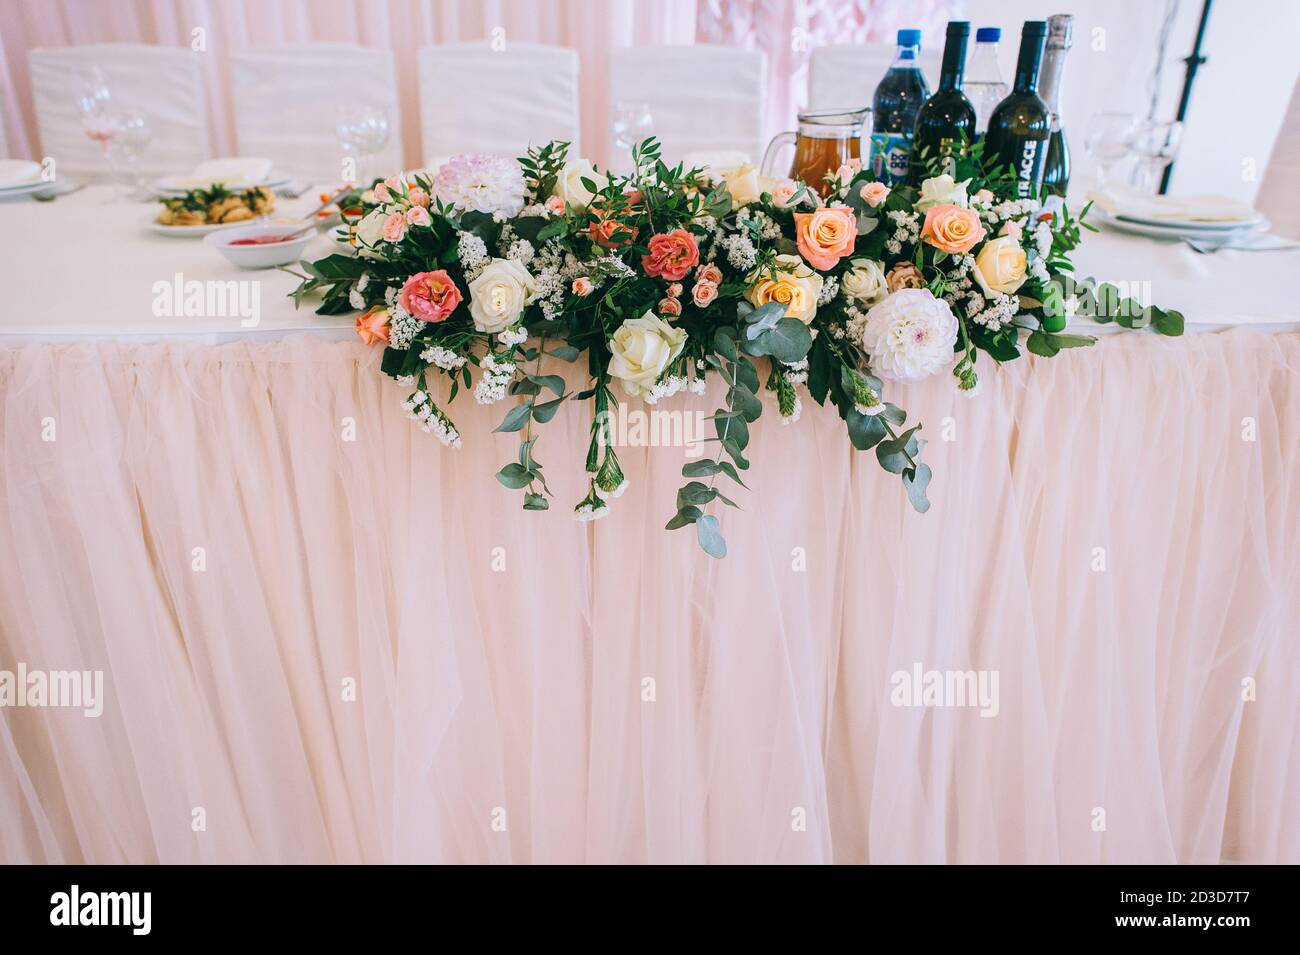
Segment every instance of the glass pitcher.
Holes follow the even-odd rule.
[[[781,177],[776,168],[777,156],[783,146],[794,145],[794,159],[788,174],[790,178],[802,181],[824,198],[828,192],[825,177],[853,158],[859,158],[865,163],[868,157],[863,147],[862,132],[872,109],[865,107],[856,109],[817,110],[798,114],[798,132],[782,132],[772,139],[764,155],[761,173],[766,176]]]

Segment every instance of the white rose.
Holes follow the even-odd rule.
[[[375,209],[362,218],[355,226],[359,249],[359,255],[367,257],[380,257],[380,253],[373,250],[384,240],[383,229],[387,214],[379,209]]]
[[[900,381],[915,381],[928,377],[953,363],[958,324],[947,302],[937,298],[927,289],[901,289],[887,296],[868,311],[864,325],[862,346],[869,355],[871,370],[881,378]]]
[[[1027,256],[1017,237],[1010,235],[1005,235],[986,241],[976,256],[973,272],[975,280],[989,299],[999,294],[1011,294],[1017,291],[1026,279]]]
[[[621,380],[628,395],[636,396],[650,389],[670,364],[682,353],[688,333],[669,324],[648,310],[641,318],[626,319],[615,332],[609,344],[612,356],[608,368],[610,375]]]
[[[747,299],[756,309],[771,302],[780,302],[786,306],[785,316],[795,318],[806,324],[810,324],[816,312],[818,302],[823,286],[823,276],[808,267],[798,255],[783,254],[773,257],[777,267],[775,280],[764,270],[755,271],[748,280],[752,283],[746,294]]]
[[[474,280],[468,284],[470,311],[476,329],[481,332],[499,333],[518,321],[525,307],[531,302],[536,290],[535,280],[523,265],[516,260],[504,259],[493,259]]]
[[[595,194],[582,183],[584,177],[601,189],[608,185],[608,177],[596,171],[593,165],[585,159],[574,159],[567,162],[557,178],[554,194],[558,196],[568,205],[579,211],[585,210]]]
[[[723,181],[732,198],[734,205],[738,207],[746,205],[759,199],[762,191],[762,183],[757,169],[751,164],[746,163],[730,171],[723,176]]]
[[[841,286],[847,296],[867,306],[873,305],[888,293],[887,281],[881,262],[864,258],[850,259],[849,267],[841,276]]]
[[[965,208],[969,205],[967,190],[970,179],[958,183],[949,175],[945,174],[940,176],[926,179],[921,183],[921,196],[915,204],[915,210],[923,212],[932,206],[942,204],[950,204]]]

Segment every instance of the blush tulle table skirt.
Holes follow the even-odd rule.
[[[666,533],[684,449],[629,447],[621,455],[632,484],[606,520],[574,522],[591,409],[571,403],[543,429],[536,449],[556,498],[549,513],[525,513],[492,474],[516,455],[517,435],[490,435],[506,408],[453,404],[466,446],[451,452],[404,420],[399,387],[377,374],[378,351],[304,338],[275,343],[36,346],[0,350],[0,668],[103,670],[104,711],[0,707],[0,862],[1300,862],[1300,336],[1240,332],[1168,341],[1145,335],[1110,336],[1095,348],[988,370],[980,397],[958,398],[945,378],[906,389],[895,400],[925,422],[933,508],[913,514],[896,479],[850,448],[838,417],[808,402],[798,424],[758,423],[741,506],[722,517],[731,553],[719,562],[700,553],[690,530]],[[997,708],[897,705],[896,674],[920,670],[997,673]],[[660,409],[715,408],[681,395]]]

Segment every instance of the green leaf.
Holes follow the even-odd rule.
[[[1185,323],[1183,314],[1177,311],[1156,310],[1156,316],[1153,324],[1156,332],[1162,335],[1171,336],[1183,336]]]
[[[530,472],[520,464],[512,463],[506,465],[497,472],[496,477],[499,482],[507,488],[518,489],[526,487],[532,480]]]
[[[919,463],[916,469],[908,468],[903,472],[902,479],[912,505],[917,512],[924,513],[930,509],[930,503],[926,495],[926,491],[932,476],[931,469],[925,463]]]
[[[712,515],[706,515],[699,518],[696,522],[698,541],[702,549],[712,557],[720,559],[725,557],[727,552],[725,540],[721,534],[717,517]]]
[[[696,506],[690,505],[679,509],[676,515],[666,524],[665,529],[671,530],[680,528],[695,522],[702,515],[702,511]]]
[[[763,332],[745,345],[746,352],[756,356],[767,355],[786,363],[796,362],[805,357],[812,345],[812,338],[808,327],[798,319],[783,318],[772,328]]]
[[[740,478],[735,467],[729,461],[720,461],[717,468],[723,473],[729,476],[734,482],[747,489],[747,486]]]
[[[679,508],[692,504],[697,505],[707,504],[713,500],[717,492],[712,488],[699,481],[691,481],[679,489],[677,496],[677,501]]]
[[[549,506],[549,502],[544,495],[532,492],[526,492],[524,499],[523,509],[527,510],[538,511],[548,510]]]
[[[716,434],[724,446],[734,457],[736,453],[742,452],[749,442],[749,431],[748,426],[743,416],[730,414],[726,412],[719,412],[720,417],[716,416],[714,421]]]
[[[559,395],[563,394],[564,385],[564,381],[562,377],[558,375],[528,375],[526,379],[542,387],[549,388],[554,394]]]
[[[736,381],[751,392],[756,393],[759,389],[759,379],[758,374],[754,366],[748,359],[738,358],[732,370]]]
[[[547,353],[558,359],[568,362],[574,362],[579,358],[581,353],[578,348],[567,345],[562,345]]]
[[[740,382],[728,392],[728,401],[732,408],[736,411],[748,422],[754,422],[762,415],[762,402],[747,388]]]
[[[845,417],[846,424],[851,442],[857,450],[864,451],[876,446],[887,434],[886,427],[880,416],[865,415],[850,407]]]
[[[562,397],[533,406],[532,413],[533,419],[538,422],[543,424],[549,422],[557,412],[559,407],[565,399]]]
[[[716,474],[720,469],[718,463],[711,459],[704,459],[697,461],[689,462],[682,467],[682,475],[686,477],[707,477]]]
[[[892,473],[900,474],[907,468],[912,466],[908,456],[914,457],[920,451],[914,433],[919,429],[919,425],[904,432],[896,438],[883,441],[876,446],[876,452],[879,463],[886,470]]]
[[[1034,330],[1028,337],[1026,344],[1027,349],[1033,354],[1048,358],[1056,356],[1060,349],[1051,340],[1051,336],[1041,330]]]
[[[808,386],[811,397],[820,405],[824,403],[830,387],[830,354],[820,339],[815,342],[810,354]]]
[[[733,361],[737,360],[737,351],[735,341],[735,330],[724,326],[715,330],[713,337],[713,349],[729,360]]]
[[[532,410],[532,404],[531,400],[512,409],[506,416],[501,425],[496,428],[494,432],[515,432],[520,430],[528,423]]]

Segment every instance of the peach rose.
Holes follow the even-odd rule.
[[[411,316],[428,323],[435,323],[446,321],[462,301],[462,294],[445,270],[416,273],[406,280],[399,295],[399,303]]]
[[[657,314],[670,318],[675,318],[680,316],[682,309],[681,303],[678,299],[665,297],[658,302],[657,309]]]
[[[901,262],[893,267],[886,275],[886,284],[890,293],[909,288],[919,289],[925,287],[924,277],[918,268],[911,262]]]
[[[1003,236],[1009,236],[1017,240],[1021,237],[1023,229],[1018,222],[1008,220],[1002,227],[999,234]]]
[[[390,200],[390,191],[386,183],[380,182],[375,185],[372,190],[374,198],[378,202],[386,202]]]
[[[798,190],[798,184],[791,180],[787,179],[779,183],[771,189],[773,204],[780,208],[785,208],[789,206],[794,195]]]
[[[678,298],[682,295],[683,287],[680,282],[675,282],[666,287],[665,294],[671,298]]]
[[[700,280],[693,286],[692,295],[694,304],[700,308],[705,308],[718,298],[718,285],[712,281]]]
[[[856,171],[849,164],[845,163],[838,168],[835,174],[835,178],[843,184],[847,184],[853,177]]]
[[[710,282],[716,285],[721,283],[723,279],[723,275],[719,267],[711,263],[706,265],[699,267],[696,272],[697,281],[704,282]]]
[[[621,223],[616,218],[602,218],[588,225],[588,235],[592,242],[602,247],[611,249],[626,246],[635,241],[637,231],[635,227]],[[621,238],[615,239],[616,234]]]
[[[422,226],[428,226],[431,222],[431,218],[426,208],[418,206],[411,206],[407,211],[405,217],[406,221],[409,225]]]
[[[388,326],[389,316],[388,310],[382,306],[376,305],[358,317],[355,322],[355,328],[359,337],[363,343],[369,345],[381,342],[387,343],[389,336],[389,330]]]
[[[414,206],[418,206],[427,209],[430,203],[430,197],[426,190],[417,186],[410,189],[408,193],[408,199]]]
[[[382,232],[384,239],[390,242],[399,242],[405,234],[407,227],[407,223],[403,214],[399,211],[393,211],[384,222]]]
[[[927,210],[920,237],[939,250],[953,254],[963,254],[969,251],[985,237],[987,233],[976,212],[970,209],[950,204],[933,205]]]
[[[850,209],[842,207],[825,207],[811,213],[794,213],[794,217],[798,251],[811,266],[823,271],[833,268],[841,258],[853,251],[857,233],[855,216]]]
[[[560,215],[564,213],[565,209],[565,204],[564,199],[557,195],[552,195],[545,200],[544,205],[545,209],[553,215]]]
[[[699,258],[698,246],[695,237],[684,229],[679,228],[667,233],[654,235],[648,242],[649,254],[642,257],[642,266],[646,273],[653,277],[660,277],[670,282],[676,282],[683,278],[698,264]]]
[[[985,205],[991,205],[994,200],[994,195],[988,188],[983,188],[974,193],[970,198],[970,202]]]
[[[573,294],[584,297],[590,294],[594,289],[593,283],[586,277],[579,277],[574,280],[572,284],[572,290]]]
[[[863,201],[873,208],[879,207],[887,198],[890,192],[890,188],[881,182],[870,182],[861,187],[859,194]]]

